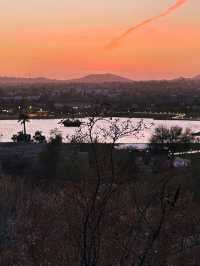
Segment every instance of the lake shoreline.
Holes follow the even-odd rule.
[[[153,133],[155,128],[161,125],[167,127],[178,126],[184,129],[190,128],[193,133],[200,132],[200,122],[197,120],[155,120],[148,118],[140,118],[114,117],[111,119],[107,119],[102,117],[102,119],[98,120],[94,130],[97,131],[101,128],[105,128],[109,129],[109,122],[114,123],[117,118],[117,123],[124,122],[129,119],[133,125],[139,123],[142,119],[145,128],[141,129],[136,136],[132,135],[121,138],[118,142],[123,144],[138,143],[148,143]],[[50,138],[52,130],[56,130],[62,134],[64,142],[68,142],[68,138],[73,136],[77,133],[77,128],[73,127],[65,127],[60,122],[63,117],[55,119],[42,119],[29,119],[29,122],[26,123],[27,134],[34,136],[36,131],[41,131],[44,136],[48,139]],[[11,142],[12,136],[23,130],[23,128],[20,122],[18,122],[18,119],[5,119],[0,121],[0,142]],[[83,122],[87,122],[89,117],[85,118],[78,118]]]

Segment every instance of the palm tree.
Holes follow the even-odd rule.
[[[28,118],[29,118],[27,114],[26,113],[22,113],[19,115],[18,122],[22,124],[20,125],[23,125],[23,134],[26,135],[26,123],[30,121],[29,120]]]

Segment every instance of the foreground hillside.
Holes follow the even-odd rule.
[[[186,160],[191,159],[191,165],[175,169],[165,161],[165,156],[160,154],[148,159],[139,153],[118,151],[117,157],[113,152],[112,147],[93,144],[87,151],[91,154],[89,161],[90,166],[83,172],[83,162],[78,159],[79,153],[76,148],[67,153],[71,158],[69,162],[66,156],[59,156],[57,145],[47,149],[40,158],[45,164],[46,170],[38,176],[29,175],[28,172],[21,172],[1,174],[0,184],[1,240],[0,262],[1,266],[12,265],[26,266],[31,265],[52,265],[56,266],[67,265],[93,266],[110,265],[131,265],[135,266],[146,265],[155,266],[184,265],[199,265],[199,252],[200,240],[199,221],[200,217],[199,206],[200,202],[199,179],[199,155],[193,155]],[[63,159],[65,163],[60,176],[60,164]],[[26,165],[25,155],[21,160],[21,170],[23,163]]]

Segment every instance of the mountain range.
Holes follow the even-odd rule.
[[[130,83],[135,81],[124,77],[109,73],[104,73],[106,74],[93,74],[82,77],[83,78],[73,79],[63,80],[51,79],[40,77],[35,78],[7,77],[0,76],[0,84],[3,85],[3,84],[8,85],[32,84],[36,84],[41,83],[39,84],[54,83],[103,83]],[[198,75],[191,78],[189,78],[189,80],[200,80],[200,75]],[[181,78],[183,81],[183,79],[187,80],[188,78]]]
[[[26,78],[8,77],[1,77],[0,75],[0,84],[25,84],[44,83],[90,83],[108,83],[117,82],[122,83],[133,82],[133,80],[116,75],[108,73],[104,74],[93,74],[76,79],[61,80],[51,79],[41,77],[35,78]]]

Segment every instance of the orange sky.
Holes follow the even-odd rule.
[[[0,65],[0,75],[31,76],[43,76],[57,78],[67,78],[78,77],[86,74],[93,73],[111,72],[127,76],[135,79],[168,78],[179,76],[192,76],[200,73],[200,19],[197,13],[197,7],[200,11],[200,1],[194,0],[188,1],[188,4],[168,17],[163,18],[148,25],[128,36],[117,49],[110,51],[104,49],[107,44],[114,38],[123,33],[128,27],[162,11],[175,1],[165,0],[162,4],[152,4],[151,0],[143,0],[146,5],[131,3],[131,1],[127,0],[127,6],[122,8],[120,15],[120,8],[113,5],[113,8],[109,7],[105,14],[101,9],[104,6],[93,6],[89,9],[85,7],[84,13],[81,8],[77,11],[74,6],[73,12],[68,12],[69,16],[63,14],[63,10],[60,5],[56,10],[53,9],[56,1],[49,1],[52,9],[52,15],[48,13],[44,6],[40,7],[35,4],[34,8],[25,17],[25,11],[28,12],[28,6],[21,10],[19,6],[24,0],[18,2],[19,11],[11,9],[13,13],[2,13],[2,23],[0,27],[1,36],[0,51],[1,64]],[[82,3],[78,0],[74,0],[77,4],[76,8]],[[79,11],[79,17],[76,17],[77,13],[72,14]],[[6,6],[8,11],[10,6]],[[38,7],[40,12],[36,12]],[[96,11],[96,18],[94,15]]]

